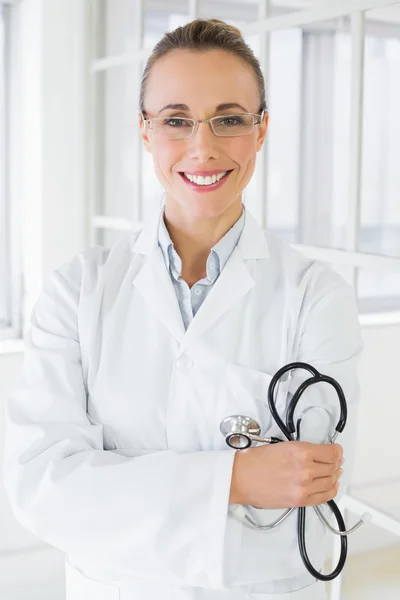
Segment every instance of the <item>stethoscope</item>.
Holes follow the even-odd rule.
[[[271,380],[268,390],[268,403],[273,419],[287,439],[291,441],[300,439],[300,430],[301,418],[297,420],[297,425],[295,429],[294,418],[294,413],[301,396],[311,385],[324,382],[333,386],[337,393],[340,405],[340,417],[333,434],[330,443],[334,443],[339,433],[343,432],[347,418],[347,404],[342,388],[336,380],[329,376],[320,374],[316,368],[306,363],[300,362],[294,362],[287,365],[278,370]],[[372,517],[369,513],[364,513],[361,518],[351,529],[347,530],[341,512],[334,501],[330,499],[327,503],[335,516],[339,529],[332,527],[318,505],[313,507],[321,521],[332,533],[341,536],[341,547],[339,561],[333,572],[327,575],[321,573],[314,568],[309,559],[306,547],[305,540],[306,507],[299,507],[297,527],[299,551],[303,562],[308,572],[320,581],[330,581],[337,577],[344,567],[347,556],[347,536],[353,532]],[[220,425],[220,429],[229,447],[240,450],[248,448],[254,441],[268,444],[286,441],[276,437],[262,437],[259,423],[250,417],[241,415],[235,415],[225,418]],[[286,418],[286,424],[282,421],[276,409],[274,395],[276,385],[281,377],[286,373],[297,368],[301,368],[310,372],[312,376],[301,383],[291,399],[288,408]],[[283,522],[296,508],[289,508],[275,521],[266,525],[260,525],[254,522],[245,512],[241,504],[236,506],[245,518],[255,529],[266,530],[271,530]],[[297,428],[296,437],[293,436]]]

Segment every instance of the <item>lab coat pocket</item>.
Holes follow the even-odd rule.
[[[232,411],[226,413],[225,416],[240,414],[254,418],[259,424],[261,428],[261,435],[267,435],[276,436],[283,439],[283,434],[273,419],[271,413],[268,402],[268,393],[270,384],[274,374],[234,364],[228,364],[225,377],[227,401],[226,410],[230,409]],[[286,411],[288,402],[288,394],[291,378],[290,373],[286,373],[275,386],[274,395],[274,402],[279,415],[285,420]]]
[[[103,424],[93,418],[94,417],[87,412],[88,421],[94,426],[98,428],[102,436],[102,449],[129,457],[135,457],[162,451],[162,448],[140,448],[133,445],[127,445],[127,439],[121,439],[121,436],[116,431],[105,424]]]
[[[268,373],[234,364],[228,364],[226,369],[225,386],[226,387],[224,395],[226,412],[225,416],[236,415],[242,415],[250,417],[256,420],[259,424],[261,428],[261,436],[271,429],[272,421],[272,417],[268,405],[268,389],[272,376]]]

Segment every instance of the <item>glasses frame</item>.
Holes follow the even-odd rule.
[[[239,113],[223,115],[218,115],[209,119],[194,119],[185,117],[169,116],[149,118],[145,117],[143,112],[140,110],[141,119],[146,129],[153,129],[149,126],[156,121],[162,121],[169,118],[172,119],[180,119],[192,122],[193,125],[191,134],[180,138],[170,138],[171,140],[176,139],[187,139],[193,136],[197,131],[199,123],[209,123],[212,131],[216,137],[241,137],[253,133],[255,125],[261,124],[267,111],[264,109],[261,114],[253,113]],[[238,135],[222,135],[215,132],[214,123],[217,119],[234,117],[237,116],[253,116],[253,126],[251,131]],[[258,121],[254,120],[259,117]]]

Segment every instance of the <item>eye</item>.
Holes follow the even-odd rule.
[[[186,120],[187,119],[179,118],[168,118],[164,119],[163,124],[174,128],[180,128],[186,126],[191,126],[191,122]]]
[[[232,126],[237,125],[243,124],[243,120],[240,116],[234,115],[233,116],[220,118],[216,123],[218,125]]]

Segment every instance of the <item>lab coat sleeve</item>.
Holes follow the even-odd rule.
[[[342,446],[345,460],[336,501],[345,493],[352,475],[356,448],[357,422],[357,411],[359,403],[360,389],[358,374],[358,362],[363,349],[363,344],[354,291],[350,284],[330,270],[324,270],[318,285],[310,289],[304,301],[304,308],[300,330],[301,334],[298,346],[297,360],[311,364],[322,374],[330,376],[337,380],[342,387],[347,403],[348,416],[344,431],[337,437],[336,442]],[[304,410],[310,408],[301,421],[301,440],[317,443],[329,443],[340,416],[339,401],[336,390],[326,382],[310,386],[303,394],[295,411],[295,423]],[[296,390],[302,381],[312,376],[306,370],[293,370],[289,390],[289,399]],[[312,411],[310,407],[318,407]]]
[[[66,553],[81,564],[90,563],[120,576],[156,579],[172,584],[206,587],[223,587],[223,557],[231,478],[235,450],[184,452],[161,451],[142,456],[125,456],[103,449],[102,427],[89,421],[86,412],[87,395],[83,378],[77,322],[80,285],[67,269],[60,269],[51,273],[31,314],[30,328],[25,336],[25,355],[22,373],[6,404],[6,426],[3,473],[5,487],[14,516],[25,527],[42,540]]]

